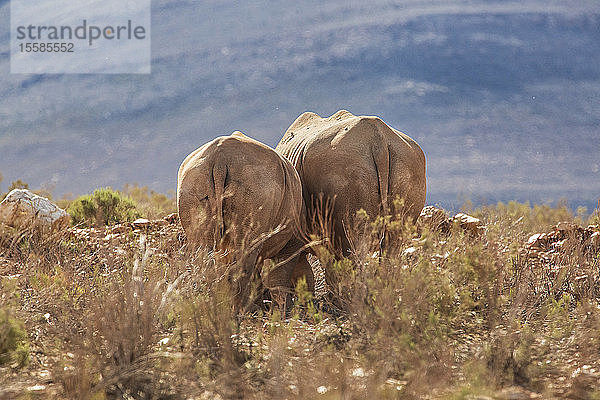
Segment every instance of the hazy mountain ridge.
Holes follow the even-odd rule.
[[[528,2],[524,5],[500,2],[379,2],[379,7],[365,8],[364,4],[330,3],[303,8],[296,4],[266,6],[266,2],[251,2],[239,7],[208,2],[167,1],[153,4],[153,73],[148,76],[118,75],[8,75],[9,61],[3,57],[0,62],[0,170],[8,180],[22,178],[35,186],[45,183],[55,184],[57,192],[85,192],[100,186],[140,182],[162,191],[174,188],[176,169],[185,155],[209,139],[239,129],[274,146],[288,125],[303,111],[310,110],[326,116],[343,107],[357,114],[377,114],[393,126],[416,138],[428,156],[429,202],[453,202],[459,194],[490,200],[517,198],[537,201],[569,197],[591,206],[600,192],[599,166],[600,140],[600,6],[591,2]],[[0,54],[8,50],[6,25],[2,24]],[[7,4],[0,8],[0,21],[8,21]]]

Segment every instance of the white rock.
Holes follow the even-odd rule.
[[[47,198],[37,195],[26,189],[13,189],[0,204],[0,222],[15,227],[28,224],[38,224],[44,227],[49,227],[56,228],[69,225],[70,220],[70,216],[63,210],[54,204]]]
[[[294,395],[298,395],[299,391],[296,385],[292,384],[291,383],[288,387],[290,390]]]
[[[541,233],[537,233],[531,236],[530,236],[527,243],[531,245],[538,241],[543,234]]]
[[[459,213],[454,216],[454,220],[458,220],[462,223],[467,224],[479,224],[482,222],[477,218],[473,217],[467,214],[461,213]]]
[[[411,255],[416,252],[417,248],[413,247],[409,247],[403,251],[403,255]]]
[[[386,380],[386,384],[393,386],[397,391],[401,391],[407,383],[407,381],[402,381],[391,378],[390,378]]]
[[[484,229],[484,228],[480,219],[474,217],[467,214],[461,213],[457,213],[452,219],[452,221],[458,221],[463,229],[467,230],[475,234],[481,233]]]
[[[147,219],[143,218],[139,218],[132,222],[133,229],[140,229],[149,227],[151,224],[151,222]]]
[[[449,216],[443,209],[437,208],[433,206],[426,206],[422,210],[418,220],[422,224],[424,224],[429,226],[435,230],[447,231],[450,227],[451,224]]]

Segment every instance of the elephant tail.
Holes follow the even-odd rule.
[[[229,169],[227,165],[219,163],[216,163],[213,167],[211,175],[214,192],[215,206],[215,228],[214,235],[215,245],[219,246],[226,233],[227,226],[226,228],[223,210],[223,204],[225,197],[225,190],[227,183],[229,173]]]
[[[390,187],[389,181],[390,177],[391,154],[390,153],[389,148],[384,141],[382,144],[375,149],[372,154],[373,160],[378,182],[378,191],[380,199],[380,210],[385,216],[389,211],[389,204],[388,200]]]

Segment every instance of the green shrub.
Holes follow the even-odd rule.
[[[137,184],[125,184],[123,190],[125,194],[134,200],[143,216],[150,219],[155,219],[160,218],[177,211],[175,194],[172,190],[167,195],[150,190],[147,186],[140,186]]]
[[[26,342],[27,336],[21,322],[11,317],[8,311],[4,309],[0,309],[0,365],[3,365],[12,361],[16,361],[19,367],[25,366],[28,362],[29,358],[29,348]]]
[[[85,195],[78,198],[70,205],[68,212],[71,216],[74,224],[82,224],[86,226],[91,226],[112,225],[117,223],[134,221],[140,215],[133,200],[110,188],[96,189],[92,195]]]

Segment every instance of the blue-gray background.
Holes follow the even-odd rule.
[[[161,0],[152,3],[152,73],[148,75],[10,75],[9,70],[9,1],[0,0],[0,171],[5,177],[1,190],[18,177],[34,187],[49,186],[57,197],[68,192],[80,195],[101,186],[121,187],[125,183],[138,183],[163,192],[175,188],[177,167],[187,154],[210,139],[239,130],[274,147],[291,121],[308,109],[326,117],[342,107],[356,114],[378,115],[389,124],[418,140],[428,159],[428,202],[451,208],[467,197],[481,203],[515,199],[542,203],[567,198],[571,206],[586,205],[591,212],[600,196],[600,1],[495,1],[491,0],[355,1],[217,1]]]

